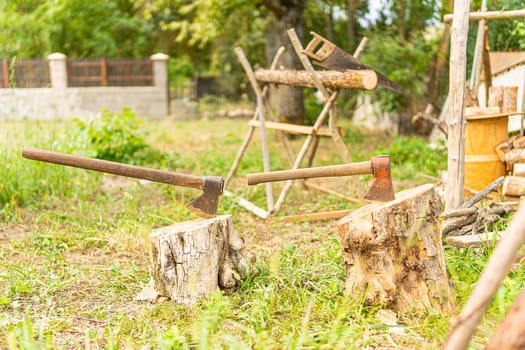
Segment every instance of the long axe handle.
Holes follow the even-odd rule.
[[[255,185],[260,183],[278,181],[324,177],[334,177],[352,175],[373,174],[373,167],[371,161],[364,161],[366,162],[361,162],[338,165],[290,170],[286,170],[262,173],[247,174],[247,181],[248,185]]]
[[[388,156],[378,156],[373,158],[369,161],[339,165],[289,170],[250,174],[247,175],[247,181],[249,185],[253,185],[264,182],[323,177],[331,177],[353,175],[371,174],[375,177],[373,181],[364,197],[366,200],[389,201],[396,199],[390,173],[390,160]]]
[[[160,170],[97,159],[67,154],[51,151],[32,148],[23,148],[22,155],[26,158],[41,161],[97,171],[140,179],[198,189],[204,189],[205,177],[199,177],[185,174],[181,174]]]

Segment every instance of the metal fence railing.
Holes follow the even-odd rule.
[[[45,60],[33,60],[1,59],[0,76],[0,88],[6,88],[10,87],[17,88],[33,88],[50,87],[50,75],[48,62]]]
[[[153,64],[151,60],[147,59],[67,59],[67,84],[71,87],[100,86],[153,86],[154,82],[153,73]],[[51,85],[49,64],[48,60],[33,60],[0,59],[0,88],[35,88],[48,87]]]
[[[98,86],[153,86],[153,65],[151,60],[145,59],[68,59],[67,63],[68,73],[68,86],[75,87]]]

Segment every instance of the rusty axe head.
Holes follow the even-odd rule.
[[[223,177],[213,176],[205,176],[202,187],[204,193],[190,202],[187,206],[188,209],[193,212],[200,216],[204,217],[209,218],[216,216],[218,206],[219,196],[223,193],[224,181]]]
[[[395,196],[392,182],[391,178],[390,167],[390,161],[388,156],[378,156],[371,159],[373,177],[374,177],[373,181],[369,189],[365,195],[364,198],[369,200],[382,201],[384,202],[394,200]]]

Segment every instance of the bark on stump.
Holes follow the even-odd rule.
[[[152,241],[151,262],[151,273],[155,290],[159,295],[167,297],[178,303],[187,304],[193,304],[201,297],[220,288],[228,292],[234,290],[238,285],[240,280],[252,272],[252,256],[243,249],[244,241],[234,230],[230,214],[209,219],[204,219],[182,222],[155,230],[149,235]]]
[[[454,306],[454,298],[448,281],[441,238],[438,225],[438,218],[441,211],[441,201],[433,186],[429,184],[398,193],[395,200],[387,203],[375,203],[362,207],[339,221],[338,226],[346,272],[346,291],[351,297],[364,300],[365,304],[394,308],[401,311],[420,310],[430,307],[445,312],[451,311]]]

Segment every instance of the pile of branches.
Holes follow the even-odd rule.
[[[441,215],[441,232],[443,236],[458,236],[481,233],[489,230],[492,226],[503,218],[510,210],[507,206],[494,204],[486,208],[474,205],[497,189],[504,181],[505,177],[500,177],[493,182],[484,189],[465,202],[457,209],[446,212]]]
[[[453,210],[442,215],[441,231],[443,236],[458,236],[482,233],[491,228],[493,224],[501,220],[509,211],[507,207],[499,205],[494,205],[494,206],[487,208],[473,206],[468,208],[464,208]]]

